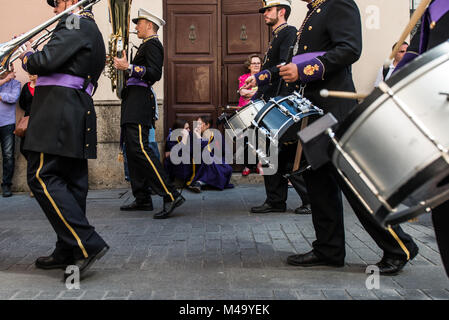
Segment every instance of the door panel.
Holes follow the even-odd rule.
[[[166,54],[167,60],[165,75],[166,110],[165,125],[165,134],[177,118],[186,119],[191,119],[193,114],[209,114],[213,117],[217,118],[217,107],[220,103],[219,98],[220,87],[218,83],[219,71],[218,38],[218,5],[202,5],[198,4],[186,6],[186,2],[199,3],[198,1],[182,1],[182,4],[166,4],[166,16],[167,22],[165,31],[167,52]]]

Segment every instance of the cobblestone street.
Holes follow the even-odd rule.
[[[224,191],[206,191],[197,195],[184,190],[187,202],[168,220],[153,220],[152,215],[162,207],[162,199],[154,197],[155,212],[121,212],[118,207],[131,196],[128,190],[90,191],[88,199],[88,218],[111,247],[107,254],[93,266],[79,290],[66,290],[62,270],[43,271],[35,268],[34,262],[37,257],[51,253],[56,239],[55,235],[37,202],[27,194],[16,194],[10,198],[0,198],[0,299],[177,299],[322,299],[337,300],[360,299],[449,299],[449,281],[443,270],[433,230],[428,217],[421,217],[420,221],[403,225],[404,230],[413,236],[420,249],[419,255],[396,277],[380,277],[380,290],[367,290],[365,283],[367,278],[366,267],[380,260],[381,251],[364,230],[345,202],[345,216],[347,253],[345,268],[322,267],[302,268],[288,266],[285,262],[287,255],[309,251],[315,236],[311,216],[299,216],[293,212],[299,201],[293,189],[289,189],[288,211],[284,213],[257,215],[249,214],[249,208],[264,202],[265,194],[263,185],[244,185]]]

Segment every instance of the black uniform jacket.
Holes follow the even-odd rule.
[[[37,86],[35,91],[24,148],[26,150],[82,159],[96,158],[97,135],[96,130],[96,117],[92,97],[84,91],[60,86]],[[88,17],[81,17],[78,28],[66,23],[66,16],[58,24],[48,44],[44,46],[42,51],[35,53],[27,58],[26,67],[28,72],[40,76],[58,73],[73,75],[87,79],[89,76],[92,83],[96,84],[105,66],[106,53],[103,38],[94,20]]]
[[[131,62],[135,69],[137,68],[138,72],[133,71],[132,76],[142,80],[149,84],[148,88],[131,85],[124,89],[122,95],[121,125],[128,123],[139,124],[151,127],[154,125],[154,120],[156,104],[155,100],[150,88],[153,84],[161,79],[164,59],[164,49],[157,37],[151,37],[140,46],[135,57]]]
[[[355,87],[353,82],[351,65],[359,59],[362,51],[362,38],[360,12],[357,6],[353,0],[316,0],[308,5],[309,9],[303,28],[298,33],[297,51],[295,55],[307,53],[325,51],[324,55],[318,57],[321,63],[317,63],[322,73],[319,79],[310,76],[314,80],[306,83],[304,94],[314,104],[326,112],[330,112],[340,121],[345,118],[357,103],[353,100],[330,98],[321,98],[320,89],[355,92]],[[298,81],[295,85],[296,91],[302,83]]]
[[[268,82],[258,86],[258,91],[254,96],[253,100],[262,98],[266,101],[277,95],[278,86],[281,79],[279,75],[279,68],[277,67],[280,63],[288,61],[287,60],[289,48],[294,45],[296,39],[297,29],[293,26],[285,24],[278,27],[273,33],[273,37],[265,56],[262,68],[261,67],[262,72],[257,75],[264,74],[264,71],[269,73],[270,77]],[[290,89],[284,85],[281,89],[279,95],[288,95]]]

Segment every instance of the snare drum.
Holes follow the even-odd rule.
[[[276,97],[271,99],[259,112],[253,121],[253,126],[258,130],[255,130],[249,144],[250,148],[256,152],[261,160],[267,164],[266,161],[269,151],[269,143],[276,147],[282,143],[289,142],[293,142],[298,140],[297,132],[300,131],[302,119],[311,116],[319,116],[323,115],[323,111],[315,106],[307,99],[295,91],[292,95],[284,97]]]
[[[346,182],[371,214],[384,226],[405,221],[427,211],[449,198],[449,103],[448,99],[449,87],[449,41],[416,59],[375,90],[364,102],[355,109],[342,124],[332,139],[336,149],[332,151],[332,162]],[[396,208],[402,203],[412,208],[401,212]]]
[[[226,134],[233,139],[237,139],[241,137],[247,129],[251,126],[253,121],[257,114],[262,108],[265,104],[265,101],[261,99],[253,101],[252,102],[244,106],[239,110],[230,118],[225,120],[224,125]]]

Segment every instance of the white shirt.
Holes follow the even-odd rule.
[[[389,67],[389,70],[384,80],[383,75],[383,67],[381,67],[378,73],[374,86],[377,87],[381,81],[385,81],[389,79],[391,76],[395,68],[394,64],[392,62]]]

